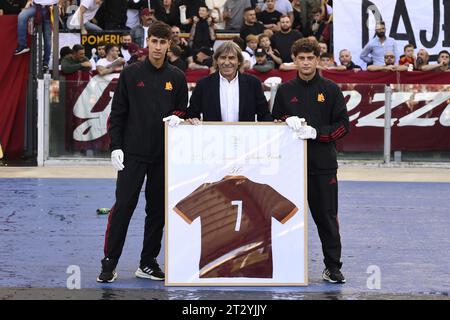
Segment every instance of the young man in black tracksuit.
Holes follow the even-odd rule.
[[[316,70],[319,59],[319,48],[317,42],[306,39],[297,40],[292,47],[292,53],[298,69],[298,74],[296,78],[280,86],[276,95],[272,112],[275,119],[283,120],[295,131],[300,139],[308,139],[308,201],[311,213],[317,226],[323,249],[325,269],[322,275],[324,280],[334,283],[344,283],[345,279],[340,271],[342,264],[340,260],[341,256],[341,244],[339,230],[338,211],[337,156],[335,141],[347,134],[349,129],[349,120],[343,94],[335,83],[320,76]]]
[[[165,277],[156,260],[160,250],[164,224],[165,183],[164,156],[164,121],[169,121],[169,125],[176,126],[182,121],[179,117],[184,117],[188,98],[188,91],[184,73],[177,68],[168,64],[165,58],[171,41],[171,28],[162,22],[156,22],[149,28],[147,42],[150,56],[144,61],[133,64],[122,71],[113,99],[110,117],[109,134],[111,138],[111,158],[113,166],[118,170],[116,189],[116,201],[110,213],[105,237],[104,256],[102,263],[102,271],[96,281],[103,282],[113,282],[117,276],[115,269],[122,252],[130,219],[137,204],[142,185],[147,175],[147,180],[145,188],[146,204],[146,214],[143,246],[139,267],[135,274],[138,277],[162,281]]]

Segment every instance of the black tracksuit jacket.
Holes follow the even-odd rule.
[[[182,118],[185,114],[188,98],[188,89],[184,73],[177,68],[165,62],[161,68],[157,69],[150,63],[149,59],[133,64],[123,70],[121,74],[114,94],[110,116],[109,133],[111,139],[110,150],[121,149],[132,158],[146,162],[159,162],[164,160],[164,124],[162,119],[170,115],[176,115]]]
[[[316,72],[314,78],[309,81],[305,81],[297,77],[281,85],[278,90],[276,95],[272,112],[275,119],[285,120],[291,116],[297,116],[301,118],[305,118],[308,124],[317,130],[317,137],[313,140],[308,140],[308,174],[322,174],[335,173],[337,169],[337,153],[335,143],[336,140],[341,138],[349,132],[349,121],[346,106],[342,92],[334,82],[323,78]]]

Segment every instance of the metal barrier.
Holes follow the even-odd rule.
[[[425,86],[419,93],[407,87],[386,86],[379,84],[340,84],[346,100],[351,124],[350,134],[336,143],[340,158],[374,160],[380,163],[390,164],[392,157],[392,150],[398,156],[393,159],[400,161],[401,151],[416,150],[431,154],[434,149],[445,154],[437,161],[450,161],[450,156],[445,153],[449,149],[447,139],[442,138],[435,141],[428,141],[426,137],[432,135],[434,130],[440,135],[448,135],[450,123],[450,106],[445,106],[450,100],[450,86]],[[88,81],[79,80],[52,80],[48,74],[38,84],[38,99],[39,103],[38,120],[38,165],[44,165],[50,161],[86,160],[99,161],[109,158],[109,138],[107,134],[107,123],[113,94],[119,74],[105,76],[95,76]],[[272,105],[277,89],[276,81],[268,79],[265,94],[268,101]],[[429,124],[423,126],[421,115],[426,111]],[[420,142],[416,133],[425,132],[425,138]],[[195,86],[195,83],[189,83],[190,93]],[[418,124],[411,119],[416,112]],[[409,108],[408,102],[414,102],[416,107]],[[423,100],[422,105],[417,102]],[[405,136],[411,136],[410,140]]]

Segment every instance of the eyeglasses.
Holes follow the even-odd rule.
[[[391,55],[385,55],[385,58],[395,58],[395,56]]]

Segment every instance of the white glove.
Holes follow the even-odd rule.
[[[121,149],[117,149],[111,152],[111,162],[113,166],[116,170],[120,171],[124,169],[123,160],[124,162],[124,154],[122,150]]]
[[[302,139],[316,139],[317,135],[317,130],[312,127],[307,125],[303,125],[297,132],[297,138]]]
[[[305,119],[304,118],[300,118],[296,116],[291,116],[286,119],[286,123],[292,130],[297,131],[302,127],[305,121]]]
[[[163,120],[164,122],[169,121],[169,126],[171,127],[175,127],[179,125],[180,123],[184,121],[184,119],[182,119],[175,115],[173,115],[163,118]]]

